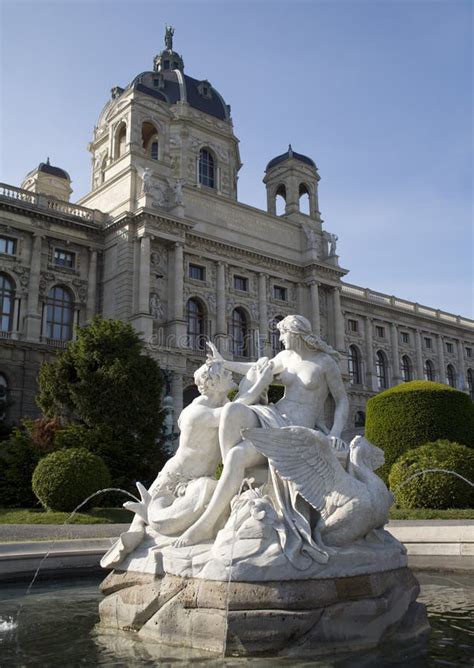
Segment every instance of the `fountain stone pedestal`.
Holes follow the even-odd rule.
[[[100,606],[101,625],[135,632],[140,639],[230,655],[254,655],[270,653],[274,656],[301,657],[367,649],[386,641],[402,642],[416,638],[427,632],[428,628],[424,606],[416,601],[419,590],[418,582],[407,567],[394,570],[350,577],[290,581],[246,582],[224,582],[180,577],[167,574],[160,578],[149,573],[111,572],[100,587],[106,596]]]

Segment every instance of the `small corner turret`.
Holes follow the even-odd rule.
[[[72,191],[71,184],[71,180],[69,174],[61,168],[51,165],[49,156],[45,162],[41,162],[38,167],[28,173],[22,183],[20,188],[36,193],[40,193],[51,197],[51,196],[63,201],[69,202]]]
[[[277,198],[282,198],[285,208],[281,215],[290,216],[295,214],[299,217],[303,215],[321,223],[318,200],[318,183],[320,179],[316,165],[312,159],[293,150],[290,143],[287,152],[272,159],[266,166],[264,181],[267,191],[267,209],[270,214],[277,215]],[[308,203],[306,210],[302,210],[302,201],[307,197]]]

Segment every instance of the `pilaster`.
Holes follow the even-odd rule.
[[[458,386],[461,391],[465,391],[468,389],[465,376],[464,353],[464,348],[462,340],[458,338],[457,343],[458,369]]]
[[[333,287],[333,310],[334,322],[335,344],[336,350],[343,352],[345,351],[344,333],[344,321],[341,308],[340,293],[340,286]]]
[[[369,390],[374,391],[378,390],[376,377],[374,373],[374,361],[373,338],[373,321],[371,317],[366,316],[365,321],[365,331],[366,353],[366,370],[367,386]]]
[[[30,264],[30,273],[28,287],[28,301],[26,321],[26,339],[30,341],[38,341],[41,335],[41,315],[38,311],[39,307],[39,286],[41,267],[43,235],[39,234],[35,234],[32,248]]]
[[[321,330],[320,311],[319,288],[319,284],[316,280],[310,283],[311,313],[311,321],[313,333],[318,337],[320,337]]]
[[[401,383],[400,368],[399,348],[398,341],[398,329],[396,324],[392,322],[391,327],[391,336],[392,356],[393,360],[392,371],[392,384],[397,385]]]
[[[438,350],[439,377],[439,382],[446,384],[446,371],[444,353],[444,342],[441,334],[438,334],[437,338]]]
[[[91,248],[89,256],[88,286],[87,294],[86,317],[88,323],[94,316],[96,312],[97,277],[97,251]]]
[[[417,379],[424,379],[423,359],[422,354],[421,333],[419,329],[415,329],[415,343],[416,359]]]

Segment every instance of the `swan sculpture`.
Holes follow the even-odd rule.
[[[242,436],[251,442],[260,453],[267,457],[277,474],[284,480],[320,514],[314,531],[320,534],[322,542],[328,546],[344,546],[364,537],[373,530],[381,528],[388,520],[388,513],[394,499],[384,483],[374,472],[384,463],[383,452],[361,436],[356,436],[350,444],[348,470],[344,470],[329,437],[318,431],[303,427],[293,426],[280,428],[256,428],[242,430]]]

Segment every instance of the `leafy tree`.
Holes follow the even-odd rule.
[[[145,354],[144,345],[131,325],[113,320],[106,320],[96,317],[89,326],[79,329],[77,340],[71,343],[52,363],[44,363],[40,371],[37,403],[47,418],[59,417],[66,426],[55,433],[54,447],[83,447],[101,456],[112,474],[114,484],[130,487],[135,480],[151,481],[161,467],[165,457],[156,441],[160,437],[163,416],[161,410],[162,374],[156,361]]]

